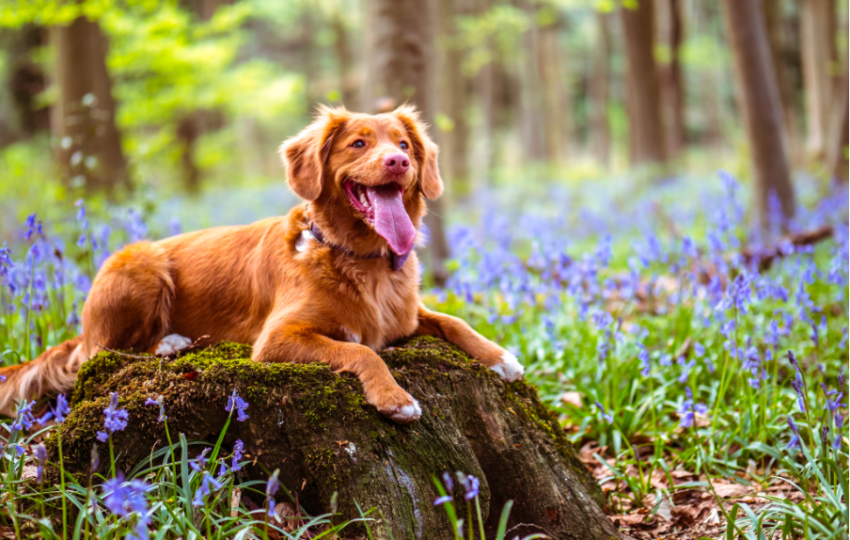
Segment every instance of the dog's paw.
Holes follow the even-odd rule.
[[[405,424],[413,422],[419,419],[422,413],[420,405],[416,399],[411,397],[412,403],[398,407],[394,407],[389,414],[385,413],[388,416],[395,422]]]
[[[170,356],[191,346],[193,342],[188,338],[175,333],[170,335],[166,336],[158,343],[154,352],[159,356]]]
[[[375,405],[380,413],[398,423],[406,424],[418,420],[421,416],[422,412],[421,407],[418,401],[400,387],[396,386],[396,388],[382,393],[383,394],[373,401],[367,394],[367,401]]]
[[[524,372],[524,367],[520,364],[515,356],[506,350],[501,357],[502,362],[489,367],[494,371],[506,382],[512,382],[521,378]]]

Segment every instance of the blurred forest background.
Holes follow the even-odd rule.
[[[789,219],[795,212],[794,177],[804,174],[822,179],[820,185],[847,180],[848,93],[847,68],[848,2],[831,0],[293,0],[0,0],[0,231],[8,232],[32,211],[47,219],[84,195],[89,205],[133,202],[145,213],[173,213],[189,228],[228,222],[243,222],[286,211],[295,199],[286,190],[276,147],[304,126],[320,102],[373,113],[410,100],[423,110],[442,149],[442,174],[449,188],[430,216],[431,252],[437,260],[447,257],[441,219],[472,193],[502,183],[533,183],[539,180],[601,182],[603,178],[639,172],[651,181],[686,172],[715,171],[720,164],[754,186],[753,216],[765,222],[773,200]],[[207,217],[188,216],[201,200]],[[217,199],[203,199],[209,193],[225,194]]]

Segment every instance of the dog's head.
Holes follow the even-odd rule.
[[[410,106],[403,106],[389,113],[376,115],[351,113],[342,108],[321,108],[316,120],[295,137],[284,142],[280,150],[290,188],[299,196],[312,203],[312,210],[336,240],[358,251],[386,245],[399,256],[412,250],[416,234],[426,210],[421,195],[433,200],[442,193],[443,187],[437,164],[438,148],[428,136],[416,110]]]

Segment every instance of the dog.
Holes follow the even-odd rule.
[[[246,226],[219,227],[182,234],[154,242],[144,241],[129,245],[107,258],[96,277],[82,312],[83,334],[47,350],[32,362],[0,369],[7,381],[0,384],[0,414],[15,416],[14,402],[71,390],[81,364],[104,349],[133,349],[167,356],[185,348],[203,335],[215,342],[226,340],[252,344],[254,362],[325,362],[334,372],[352,372],[361,381],[367,402],[397,423],[411,423],[422,415],[418,401],[397,384],[378,353],[391,343],[410,336],[433,335],[449,341],[508,381],[520,379],[524,368],[510,352],[484,338],[461,319],[427,309],[419,300],[420,273],[414,248],[426,210],[425,200],[439,197],[444,189],[438,168],[438,152],[415,108],[406,104],[388,113],[373,115],[354,113],[341,108],[321,108],[314,122],[279,147],[290,189],[305,201],[284,216],[265,219]]]

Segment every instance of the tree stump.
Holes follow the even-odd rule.
[[[340,520],[359,517],[361,509],[377,508],[385,520],[369,525],[375,538],[434,540],[453,537],[444,509],[432,503],[439,495],[431,479],[445,472],[463,471],[481,479],[480,498],[488,535],[494,535],[503,504],[513,499],[510,536],[541,532],[558,539],[593,540],[619,538],[618,532],[600,509],[604,498],[598,485],[578,458],[552,413],[541,402],[534,388],[523,381],[505,384],[496,375],[444,341],[427,337],[415,339],[381,353],[399,384],[420,401],[423,417],[411,425],[397,425],[366,404],[359,381],[349,374],[336,375],[324,364],[264,364],[251,361],[249,346],[225,343],[170,359],[103,353],[87,362],[80,371],[71,401],[73,409],[62,427],[67,471],[86,471],[97,431],[102,429],[109,392],[119,391],[121,408],[129,410],[129,427],[112,435],[119,468],[127,471],[165,443],[164,425],[158,421],[158,407],[143,405],[146,398],[162,395],[172,437],[183,432],[187,438],[215,443],[226,422],[226,400],[234,389],[249,402],[248,419],[238,423],[234,415],[224,441],[225,449],[241,438],[247,455],[257,463],[239,471],[245,478],[266,480],[261,464],[269,470],[280,469],[280,483],[298,494],[301,506],[313,516],[328,512],[335,491]],[[463,495],[458,486],[455,496],[464,515]]]

